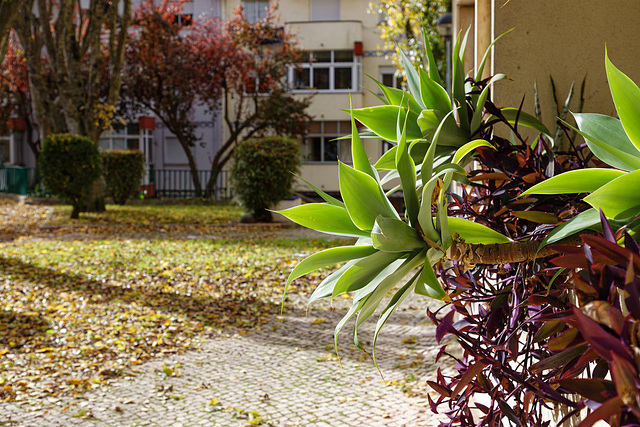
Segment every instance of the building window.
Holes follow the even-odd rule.
[[[303,162],[310,163],[335,163],[339,160],[345,163],[351,163],[351,140],[335,140],[337,138],[351,133],[351,121],[318,121],[310,124],[308,133],[304,140],[302,148]]]
[[[11,138],[8,136],[0,136],[0,166],[1,166],[6,163],[10,163],[10,148]]]
[[[141,130],[138,123],[131,123],[118,130],[111,130],[103,133],[98,144],[100,149],[109,150],[139,150],[145,154],[145,160],[147,164],[151,163],[153,158],[152,147],[152,134],[150,130],[146,129]]]
[[[175,23],[181,26],[188,26],[192,25],[193,21],[193,1],[186,1],[181,4],[177,4],[180,8],[180,12],[174,16],[174,23]]]
[[[294,91],[360,91],[361,67],[360,57],[355,56],[353,50],[334,50],[330,51],[316,51],[308,52],[303,55],[303,62],[289,69],[289,81]]]
[[[380,67],[379,76],[379,81],[386,86],[399,89],[402,89],[403,80],[402,76],[398,74],[396,69],[392,67]]]
[[[248,22],[257,22],[265,18],[269,5],[269,0],[243,0],[242,3],[244,14]]]
[[[340,21],[340,0],[311,0],[311,21]]]

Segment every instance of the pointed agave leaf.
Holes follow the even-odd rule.
[[[408,86],[410,92],[418,103],[420,107],[420,110],[425,109],[425,106],[422,100],[420,90],[420,78],[418,73],[413,65],[402,49],[398,48],[401,58],[403,65]]]
[[[520,197],[531,194],[557,194],[580,193],[587,193],[595,191],[604,185],[626,174],[626,172],[612,169],[594,168],[582,169],[565,172],[561,174],[545,180],[537,184],[520,194]]]
[[[432,267],[429,263],[425,263],[416,282],[415,293],[421,295],[436,299],[441,300],[446,296],[446,294]]]
[[[366,257],[378,251],[371,245],[366,246],[344,246],[327,249],[312,255],[306,258],[299,263],[290,274],[285,286],[283,300],[292,281],[304,275],[323,267],[329,266],[337,263]]]
[[[511,239],[483,225],[466,219],[454,217],[448,217],[448,222],[451,232],[457,234],[468,244],[490,244],[511,243]]]
[[[309,305],[317,300],[331,296],[336,283],[341,276],[346,271],[358,261],[356,260],[351,260],[334,272],[325,278],[316,288],[308,300],[307,305]]]
[[[601,209],[609,218],[618,219],[623,219],[632,217],[640,212],[640,192],[636,190],[640,187],[640,170],[628,173],[611,181],[598,189],[584,199],[588,203],[596,209]]]
[[[631,142],[640,150],[640,123],[638,119],[640,116],[640,89],[632,80],[613,65],[609,59],[608,53],[605,53],[606,72],[613,100],[621,122]]]
[[[461,50],[460,39],[460,33],[454,46],[452,62],[452,96],[456,103],[454,107],[458,113],[460,126],[464,131],[469,132],[469,120],[466,101],[465,84],[465,78],[464,67],[460,57]],[[462,51],[464,55],[464,50],[462,47]],[[466,34],[468,35],[468,30]]]
[[[432,50],[430,44],[427,42],[425,42],[424,45],[428,61],[429,77],[435,82],[441,86],[443,85]],[[427,27],[423,24],[423,40],[429,40],[426,36],[427,32]]]
[[[494,39],[485,52],[482,60],[480,64],[476,73],[475,80],[479,82],[482,78],[483,71],[487,60],[494,45],[498,40],[506,34],[514,30],[513,29],[513,28],[503,33]]]
[[[361,230],[370,232],[374,225],[376,217],[380,215],[399,218],[397,214],[376,180],[365,173],[356,170],[339,161],[339,182],[341,193],[349,215],[353,223]]]
[[[376,251],[375,253],[357,261],[354,265],[344,272],[337,282],[333,290],[332,295],[334,298],[339,295],[344,293],[361,289],[371,282],[377,276],[394,261],[403,255],[397,253],[393,253],[380,251]]]
[[[503,74],[497,74],[493,76],[487,85],[483,90],[478,98],[473,116],[472,117],[470,130],[473,135],[479,130],[482,120],[484,113],[484,106],[490,90],[492,84],[507,77]]]
[[[423,248],[427,245],[421,238],[416,230],[408,225],[403,221],[393,218],[387,218],[380,215],[375,221],[380,230],[380,233],[372,233],[373,247],[379,250],[389,252],[409,252]]]
[[[400,177],[407,214],[411,225],[416,225],[419,208],[419,201],[415,190],[417,177],[415,165],[409,153],[409,149],[406,139],[406,120],[402,129],[398,120],[398,129],[401,133],[396,152],[396,168]]]
[[[446,91],[442,86],[431,79],[423,69],[419,69],[420,87],[420,93],[425,109],[434,109],[445,113],[452,110],[452,106],[451,101]]]
[[[379,137],[390,142],[397,143],[396,125],[398,116],[401,115],[403,126],[406,119],[407,121],[407,140],[412,141],[423,137],[422,132],[417,123],[419,113],[402,107],[391,105],[378,106],[358,109],[356,109],[351,112],[353,118],[369,128],[374,133]]]
[[[401,89],[389,87],[385,85],[370,77],[380,88],[385,96],[387,101],[389,101],[385,103],[389,105],[401,106],[405,108],[408,108],[413,111],[420,111],[421,109],[417,102],[411,94],[406,92]]]
[[[304,182],[311,188],[324,200],[329,204],[340,207],[344,208],[345,206],[343,202],[337,199],[316,187],[308,181],[301,177],[295,174],[296,177]]]
[[[358,315],[356,322],[356,327],[358,327],[373,314],[386,294],[414,269],[425,261],[426,249],[418,253],[409,256],[397,270],[385,277],[367,299],[365,304],[362,307]]]
[[[308,203],[281,211],[275,211],[286,217],[292,221],[307,228],[310,228],[318,231],[336,235],[356,237],[364,236],[368,237],[369,233],[358,228],[351,219],[347,210],[342,207],[324,203]]]
[[[372,355],[375,365],[379,370],[375,355],[375,350],[378,337],[381,330],[384,326],[389,318],[395,311],[411,293],[415,287],[415,285],[417,278],[417,272],[416,275],[397,291],[392,298],[381,314],[376,325],[372,346]]]
[[[369,175],[375,179],[375,175],[373,169],[370,163],[359,135],[353,114],[353,101],[350,93],[350,113],[351,117],[352,139],[352,156],[354,168]]]
[[[483,147],[494,148],[490,143],[482,139],[478,139],[467,143],[461,147],[457,150],[454,156],[453,163],[459,164],[464,158],[467,154],[479,147]]]
[[[385,152],[378,160],[375,164],[374,167],[379,170],[391,170],[396,168],[396,156],[397,146],[394,146]]]
[[[577,215],[573,218],[552,230],[543,240],[540,245],[538,251],[549,244],[555,243],[563,239],[587,229],[591,229],[599,225],[600,221],[599,212],[595,209],[592,208]]]
[[[640,169],[640,152],[628,137],[619,119],[600,114],[586,113],[572,113],[575,119],[579,130],[566,123],[570,127],[585,138],[585,140],[590,149],[597,158],[614,167],[627,171],[631,171]]]
[[[442,131],[446,121],[453,113],[451,110],[441,121],[430,143],[427,151],[421,166],[421,174],[423,182],[430,179],[432,175],[433,171],[435,155]]]
[[[435,138],[435,133],[439,126],[443,123],[443,129],[440,134],[439,139],[439,145],[458,147],[469,141],[470,135],[459,127],[456,123],[453,116],[446,117],[444,113],[438,110],[432,109],[426,109],[421,112],[417,119],[417,123],[423,134],[424,139],[429,141]]]
[[[434,226],[434,217],[432,211],[432,206],[431,204],[434,191],[437,184],[437,178],[434,177],[424,186],[422,195],[421,206],[418,217],[418,221],[420,225],[425,237],[436,243],[440,241],[440,236]]]
[[[367,300],[363,300],[356,303],[356,302],[351,306],[349,310],[337,325],[334,331],[334,347],[336,350],[336,354],[338,354],[338,341],[339,335],[341,331],[344,326],[362,307]]]

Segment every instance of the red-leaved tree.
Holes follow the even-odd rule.
[[[157,5],[147,0],[138,11],[127,50],[123,76],[122,109],[129,117],[143,109],[153,111],[177,138],[187,157],[196,193],[212,196],[219,173],[232,157],[236,143],[241,139],[268,133],[283,135],[299,135],[304,134],[309,117],[303,112],[309,105],[309,99],[297,99],[286,93],[285,77],[288,65],[297,62],[298,54],[292,36],[279,27],[275,18],[275,8],[271,8],[266,18],[256,23],[247,22],[241,8],[236,10],[232,19],[225,23],[215,18],[204,22],[196,20],[189,27],[181,27],[174,18],[181,12],[181,3],[164,1]],[[211,165],[212,175],[205,188],[198,175],[193,149],[198,141],[193,120],[195,108],[204,104],[212,115],[221,114],[226,127],[221,147],[214,155]]]

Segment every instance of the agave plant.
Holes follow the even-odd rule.
[[[592,207],[557,228],[547,236],[543,244],[553,243],[586,229],[597,229],[600,224],[600,208],[615,227],[628,227],[632,236],[640,232],[640,224],[637,220],[640,212],[640,193],[631,190],[640,187],[640,111],[640,88],[627,76],[613,65],[605,53],[606,71],[610,88],[619,119],[600,114],[586,113],[573,113],[578,129],[568,125],[585,138],[588,147],[599,160],[611,168],[591,168],[567,172],[544,181],[525,191],[522,196],[534,194],[545,194],[588,193],[584,200]]]
[[[357,315],[353,342],[362,349],[357,337],[357,328],[372,315],[388,293],[401,284],[379,317],[373,341],[373,349],[381,328],[406,297],[412,293],[439,299],[448,298],[434,270],[455,241],[470,244],[497,244],[510,242],[509,238],[480,224],[461,218],[448,215],[446,192],[453,180],[466,181],[464,166],[470,161],[474,149],[493,146],[481,137],[491,133],[491,126],[496,120],[527,125],[548,134],[548,130],[533,117],[512,109],[497,109],[487,101],[490,84],[506,77],[500,74],[486,80],[480,80],[488,51],[475,77],[465,79],[462,69],[465,39],[461,42],[459,37],[454,50],[452,96],[448,95],[442,84],[430,48],[426,48],[430,64],[428,71],[415,68],[403,53],[409,92],[387,87],[376,81],[384,95],[381,106],[347,110],[351,116],[353,130],[351,135],[353,167],[339,162],[339,178],[341,201],[310,185],[325,202],[308,204],[278,212],[296,223],[326,233],[357,238],[356,244],[324,250],[303,260],[289,276],[286,287],[295,279],[316,269],[344,262],[343,266],[322,281],[308,302],[353,292],[353,305],[335,329],[336,344],[341,329],[350,318]],[[361,142],[364,137],[383,139],[394,145],[373,165],[369,162]],[[387,196],[398,190],[402,190],[406,211],[400,214],[393,207]],[[369,132],[359,134],[355,125],[355,119],[368,127]],[[400,185],[386,192],[383,187],[393,179],[398,179]]]

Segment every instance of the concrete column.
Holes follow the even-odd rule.
[[[493,23],[492,14],[493,0],[476,0],[475,9],[475,59],[474,70],[477,70],[483,58],[486,51],[493,39]],[[493,54],[491,56],[485,65],[482,77],[485,78],[493,74]]]

